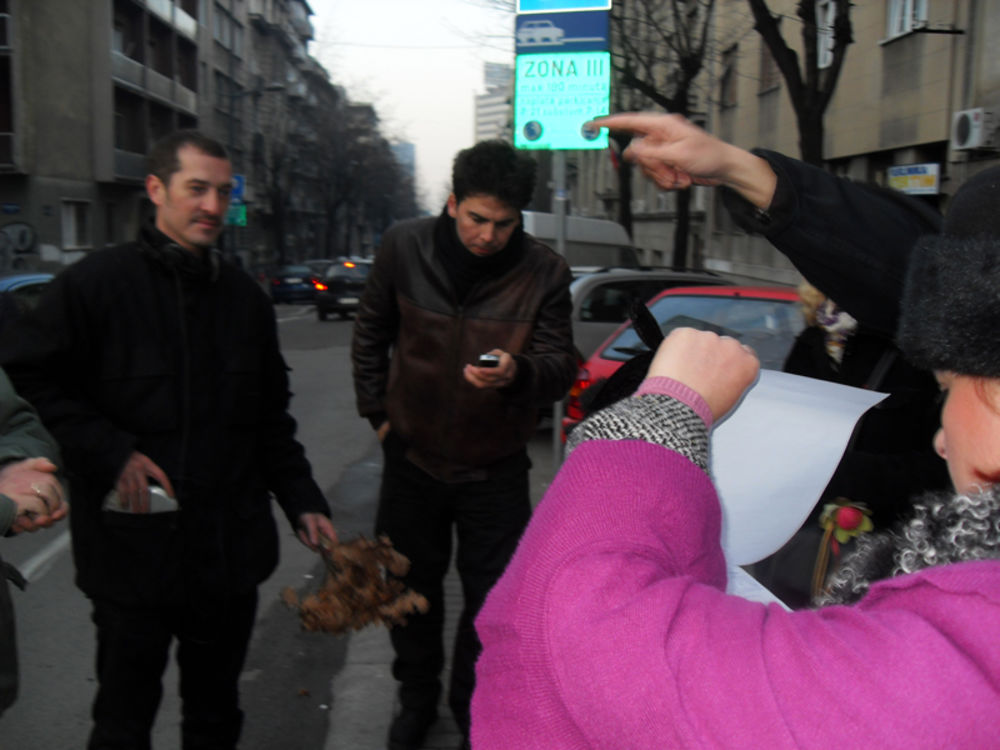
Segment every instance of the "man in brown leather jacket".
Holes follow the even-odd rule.
[[[389,732],[389,749],[419,748],[436,715],[444,657],[442,581],[450,563],[453,527],[458,536],[457,563],[465,598],[456,639],[448,704],[467,737],[475,661],[481,649],[472,623],[487,594],[504,569],[530,516],[527,443],[537,426],[538,408],[562,398],[576,373],[570,321],[570,271],[561,256],[522,231],[520,212],[532,198],[535,162],[502,141],[486,141],[459,153],[453,167],[453,191],[441,216],[398,223],[386,232],[360,303],[354,331],[352,358],[359,413],[370,420],[383,444],[385,461],[376,525],[413,564],[405,583],[429,599],[430,611],[391,631],[401,708]],[[494,367],[478,365],[481,353],[497,355]]]

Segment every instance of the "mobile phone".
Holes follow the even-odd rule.
[[[488,368],[495,368],[499,366],[500,356],[493,354],[480,354],[476,366]]]
[[[168,495],[166,491],[160,485],[150,484],[148,488],[149,498],[149,513],[153,514],[157,513],[172,512],[178,510],[179,506],[176,499]],[[131,508],[123,505],[117,491],[113,490],[105,498],[103,506],[104,510],[126,513],[132,513]]]

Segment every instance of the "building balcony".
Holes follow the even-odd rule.
[[[176,106],[193,115],[197,115],[198,107],[197,93],[177,82],[174,82],[174,96],[173,101]]]
[[[173,0],[145,0],[146,7],[154,14],[177,31],[192,41],[197,41],[198,21],[179,7],[174,5]]]
[[[111,56],[111,62],[112,76],[122,82],[139,89],[144,88],[144,70],[145,66],[122,53],[116,51],[112,51]]]
[[[146,89],[148,93],[166,102],[172,102],[173,98],[173,81],[168,77],[153,70],[147,68],[146,73]]]
[[[125,84],[133,90],[147,94],[186,112],[192,114],[197,114],[197,94],[182,84],[116,51],[111,51],[112,77],[118,82]]]
[[[174,14],[173,24],[176,30],[193,41],[197,40],[198,25],[197,20],[179,7],[175,7]]]
[[[314,38],[314,30],[310,21],[306,18],[293,17],[291,20],[292,27],[297,35],[302,39],[310,40]]]
[[[119,149],[114,149],[114,174],[117,179],[142,182],[145,178],[146,174],[146,160],[145,155],[139,153],[131,152]]]
[[[173,22],[173,4],[171,0],[145,0],[145,4],[148,9],[156,15],[160,17],[165,23],[170,24]]]

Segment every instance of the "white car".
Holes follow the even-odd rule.
[[[550,20],[529,20],[520,25],[517,31],[517,42],[522,45],[543,44],[561,44],[565,34],[564,30],[556,26]]]

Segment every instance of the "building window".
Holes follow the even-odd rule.
[[[722,53],[722,70],[720,78],[720,105],[725,108],[736,106],[738,102],[737,97],[737,59],[738,47],[734,44]]]
[[[887,11],[887,37],[892,38],[909,33],[916,29],[926,26],[927,20],[927,0],[889,0]]]
[[[238,57],[242,57],[244,39],[242,26],[221,6],[216,4],[214,8],[213,38],[222,46],[231,51]]]
[[[105,244],[110,246],[116,244],[117,230],[116,204],[112,202],[108,202],[105,206]]]
[[[821,69],[829,67],[833,61],[834,33],[834,24],[836,13],[836,3],[832,0],[817,0],[816,5],[817,40],[817,66]]]
[[[68,201],[62,201],[62,244],[64,249],[76,249],[90,247],[89,202],[81,201]]]

